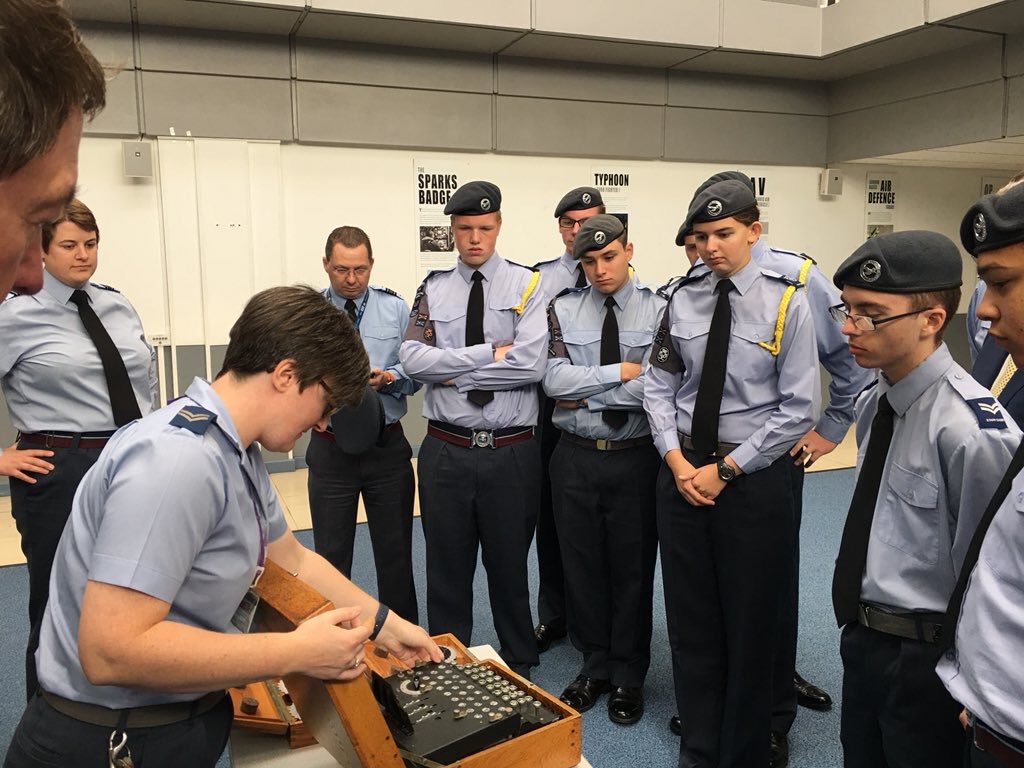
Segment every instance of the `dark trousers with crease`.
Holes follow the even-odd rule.
[[[109,768],[108,750],[111,728],[82,722],[58,712],[39,695],[30,700],[14,734],[2,768]],[[127,743],[134,765],[141,768],[214,768],[227,743],[233,718],[230,696],[225,696],[223,701],[204,714],[180,722],[158,727],[127,729]]]
[[[564,570],[558,532],[554,519],[550,462],[562,432],[551,421],[555,401],[540,393],[540,417],[537,438],[540,444],[540,502],[537,521],[536,539],[539,579],[537,606],[539,623],[552,627],[557,631],[565,627],[567,618]]]
[[[308,487],[315,550],[346,576],[351,576],[359,496],[363,497],[376,570],[379,600],[408,621],[418,624],[419,616],[412,566],[412,530],[415,482],[411,461],[412,449],[400,428],[385,430],[382,443],[361,454],[355,455],[344,453],[334,441],[313,434],[306,455],[306,462],[309,468]]]
[[[793,561],[789,583],[783,588],[773,668],[773,709],[771,730],[788,734],[796,717],[798,706],[797,694],[794,685],[798,637],[799,592],[800,531],[802,516],[802,499],[805,471],[803,467],[795,465],[790,457],[790,469],[793,481],[793,500],[795,512],[794,542],[792,547]]]
[[[840,648],[844,669],[841,729],[845,768],[956,768],[962,764],[965,734],[957,718],[961,708],[944,687],[935,671],[938,654],[934,645],[887,634],[853,623],[843,628]]]
[[[421,520],[426,543],[428,620],[430,635],[450,632],[466,645],[471,645],[473,622],[473,582],[479,551],[486,571],[491,609],[503,659],[519,673],[540,662],[533,631],[527,568],[528,553],[536,525],[539,456],[537,440],[532,439],[499,448],[463,448],[427,434],[419,450],[418,467]]]
[[[781,602],[792,566],[795,518],[790,458],[785,455],[763,470],[738,476],[725,487],[713,506],[693,507],[679,493],[670,469],[662,462],[657,479],[657,523],[677,704],[682,726],[679,765],[683,768],[748,768],[768,765],[772,698],[772,664]],[[687,452],[685,458],[697,467],[710,462]]]
[[[12,514],[21,538],[21,547],[26,559],[29,581],[28,613],[30,629],[25,661],[26,699],[31,701],[38,685],[35,660],[35,652],[38,647],[41,625],[47,602],[51,571],[58,544],[70,514],[75,493],[83,477],[98,459],[103,448],[53,448],[53,457],[47,459],[55,468],[48,474],[32,474],[36,481],[32,484],[10,477],[10,486]],[[38,445],[20,442],[18,449],[39,449]]]
[[[562,440],[554,451],[551,467],[554,512],[565,570],[569,633],[574,646],[585,657],[582,672],[591,677],[610,680],[613,686],[642,687],[649,667],[652,626],[653,581],[657,551],[655,508],[655,481],[661,459],[652,444],[613,451],[599,451]]]

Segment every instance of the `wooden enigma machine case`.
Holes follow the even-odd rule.
[[[237,725],[275,733],[287,733],[292,747],[318,742],[345,768],[405,768],[409,766],[465,768],[571,768],[581,761],[581,716],[569,706],[494,661],[475,659],[453,635],[434,637],[447,658],[443,663],[419,663],[411,668],[367,642],[366,653],[367,674],[349,682],[327,682],[295,674],[284,679],[285,693],[272,682],[231,690]],[[289,631],[310,618],[334,607],[325,597],[269,560],[257,588],[261,601],[258,618],[265,631]]]

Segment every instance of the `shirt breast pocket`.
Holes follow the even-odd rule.
[[[735,372],[736,376],[744,380],[763,380],[775,377],[775,356],[768,350],[759,345],[763,343],[772,343],[776,326],[772,323],[734,321],[732,327],[732,335],[736,340],[735,345],[731,347],[730,352],[735,350],[738,354],[736,359],[730,359],[727,365],[727,370]]]
[[[509,342],[514,341],[517,315],[515,308],[521,297],[509,295],[507,291],[494,291],[488,298],[484,322],[485,337],[491,342]]]
[[[398,361],[398,351],[401,340],[398,327],[376,326],[362,326],[360,330],[367,353],[371,359],[371,364],[378,367],[392,365]]]
[[[671,340],[679,353],[685,370],[699,370],[702,364],[710,329],[710,320],[703,321],[674,321],[671,326],[670,333]]]
[[[591,345],[599,345],[602,332],[594,330],[582,331],[577,330],[575,331],[563,331],[563,340],[570,355],[570,359],[576,364],[582,364],[587,359],[584,350]]]
[[[885,505],[882,515],[877,521],[876,531],[881,540],[909,556],[926,564],[936,564],[939,558],[938,506],[939,490],[937,484],[926,476],[893,463],[890,467],[884,499]]]
[[[622,351],[622,360],[626,362],[641,363],[649,348],[653,341],[653,330],[645,331],[621,331],[619,335],[620,343],[620,347]]]
[[[440,306],[430,306],[430,320],[434,327],[437,345],[442,347],[457,348],[465,346],[465,332],[466,308],[464,304],[448,302]]]

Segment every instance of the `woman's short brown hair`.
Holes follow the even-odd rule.
[[[52,241],[56,227],[63,222],[70,222],[87,232],[95,232],[97,243],[100,238],[100,232],[94,214],[86,205],[76,198],[69,203],[59,219],[51,223],[43,225],[41,230],[43,251],[47,251]]]

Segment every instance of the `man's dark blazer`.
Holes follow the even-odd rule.
[[[986,337],[971,372],[973,377],[980,383],[986,387],[991,388],[1002,367],[1008,353],[997,345],[992,337]],[[999,401],[1010,414],[1019,427],[1024,425],[1024,370],[1018,370],[1012,377],[998,397]]]

